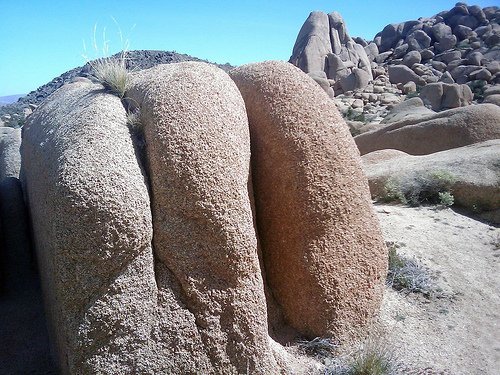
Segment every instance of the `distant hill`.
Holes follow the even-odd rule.
[[[173,51],[145,50],[135,50],[133,51],[128,51],[126,55],[126,63],[128,71],[133,71],[145,69],[161,64],[166,64],[187,61],[198,61],[209,62],[204,60],[184,54],[180,54]],[[31,92],[21,99],[19,103],[26,104],[39,104],[49,95],[64,84],[71,81],[74,77],[81,76],[85,77],[90,75],[91,70],[89,62],[83,66],[75,68],[62,74],[46,84]],[[221,65],[213,63],[226,71],[233,67],[228,64]],[[111,57],[120,57],[121,52]]]
[[[6,97],[0,97],[0,126],[20,127],[24,123],[25,111],[30,105],[39,105],[48,96],[67,82],[71,82],[76,76],[85,77],[89,76],[91,71],[90,64],[88,63],[83,66],[72,69],[55,78],[26,95],[21,95]],[[159,64],[165,64],[189,61],[198,61],[209,62],[204,60],[184,54],[180,54],[173,51],[145,50],[133,50],[126,53],[126,64],[129,71],[135,71],[150,68]],[[226,71],[233,67],[228,64],[217,64],[213,64]],[[1,99],[10,97],[15,98],[5,103]],[[122,54],[117,54],[111,57],[117,57]]]
[[[20,94],[16,95],[0,96],[0,106],[6,105],[9,104],[16,102],[19,98],[23,97],[27,94]]]

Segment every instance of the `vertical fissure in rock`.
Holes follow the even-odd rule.
[[[160,300],[162,291],[169,289],[181,303],[180,307],[184,307],[192,317],[198,334],[206,346],[206,335],[203,331],[204,327],[200,323],[199,318],[192,306],[191,300],[185,287],[177,274],[168,263],[161,260],[158,255],[155,245],[155,227],[154,223],[158,222],[155,211],[155,195],[151,180],[151,169],[147,149],[148,146],[144,132],[145,127],[150,123],[143,115],[142,105],[142,101],[137,101],[127,97],[122,102],[128,113],[137,115],[136,124],[128,124],[131,138],[134,146],[134,151],[148,191],[153,227],[153,234],[151,244],[153,264],[153,271],[157,292],[157,308],[162,309],[162,304]],[[164,267],[165,271],[169,273],[171,283],[167,284],[159,274],[159,267]],[[209,356],[212,366],[216,365],[213,361],[212,356]],[[152,327],[153,332],[156,327]],[[174,283],[177,285],[170,285]]]
[[[128,119],[127,124],[134,149],[134,153],[146,186],[148,194],[150,211],[151,211],[152,223],[154,223],[154,213],[153,206],[154,202],[153,191],[151,184],[149,163],[148,162],[146,146],[147,146],[144,134],[145,121],[141,117],[141,105],[127,96],[125,92],[125,96],[121,101],[127,114]],[[154,226],[150,246],[151,246],[153,265],[153,273],[157,291],[160,290],[160,285],[159,278],[157,274],[157,262],[159,262],[156,253],[154,243]],[[156,298],[159,298],[158,293]]]

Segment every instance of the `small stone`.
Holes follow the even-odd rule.
[[[435,55],[433,51],[429,49],[425,49],[420,52],[421,54],[422,61],[424,61],[432,59]]]
[[[411,93],[416,92],[416,85],[414,82],[410,81],[403,85],[402,91],[404,94],[408,94]]]
[[[417,64],[421,62],[421,56],[420,52],[416,51],[409,51],[404,57],[402,63],[407,66],[411,68],[414,64]]]
[[[351,106],[353,108],[362,108],[364,105],[362,100],[361,99],[358,99],[354,100]]]
[[[482,69],[475,71],[469,74],[469,78],[473,80],[479,80],[490,81],[492,77],[492,74],[486,68],[482,68]]]
[[[432,67],[437,70],[441,72],[444,72],[446,69],[447,65],[444,63],[440,61],[432,61]]]

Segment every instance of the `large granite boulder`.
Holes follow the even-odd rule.
[[[362,155],[381,149],[394,149],[403,151],[413,155],[423,155],[494,139],[500,138],[500,108],[492,104],[482,104],[452,109],[423,117],[404,119],[397,122],[391,123],[384,127],[371,132],[361,134],[355,137],[356,143]]]
[[[437,52],[443,52],[452,48],[456,45],[457,39],[455,35],[453,35],[451,27],[442,22],[435,24],[432,28],[432,36],[434,37],[435,41],[434,47]]]
[[[248,189],[250,158],[250,139],[244,103],[236,86],[224,71],[207,64],[197,63],[182,63],[159,66],[136,74],[127,96],[139,105],[144,133],[152,194],[154,198],[152,206],[155,256],[168,274],[162,281],[167,289],[172,276],[181,289],[182,300],[195,322],[187,333],[194,329],[201,341],[191,341],[189,345],[201,344],[199,351],[205,354],[216,372],[223,370],[227,373],[249,371],[263,374],[280,371],[270,344],[264,287],[258,256],[257,241]]]
[[[419,97],[413,97],[402,102],[394,106],[384,118],[381,122],[381,124],[394,123],[404,120],[415,120],[421,119],[425,117],[434,113],[434,112],[426,107],[423,102]]]
[[[364,45],[356,43],[348,34],[345,22],[340,14],[336,12],[328,14],[320,12],[312,12],[306,20],[299,33],[289,61],[307,73],[325,72],[328,79],[333,81],[334,90],[340,92],[363,89],[367,86],[368,82],[373,79],[371,64],[374,56],[368,57]],[[371,48],[371,55],[378,53],[373,50],[374,44]],[[340,79],[344,79],[348,83],[340,84]],[[361,69],[364,73],[360,73],[356,71]],[[350,74],[352,77],[346,79]],[[349,88],[344,89],[345,85]]]
[[[306,73],[322,71],[325,71],[325,63],[327,55],[332,52],[332,45],[330,37],[330,27],[328,15],[322,12],[315,11],[310,14],[300,30],[295,43],[290,61]]]
[[[467,208],[475,213],[483,213],[500,223],[500,215],[494,213],[500,210],[500,156],[500,141],[498,139],[421,156],[412,156],[399,151],[386,149],[369,153],[362,157],[365,170],[368,176],[372,198],[377,199],[384,198],[387,193],[386,188],[388,183],[410,186],[422,184],[418,182],[425,176],[440,178],[446,177],[449,182],[449,189],[454,198],[456,204]],[[495,215],[487,215],[491,212]]]
[[[271,62],[242,67],[231,73],[239,88],[224,71],[204,63],[183,63],[160,66],[133,74],[125,105],[140,118],[140,128],[135,128],[120,99],[105,92],[103,87],[86,79],[62,86],[32,113],[25,126],[21,151],[23,180],[32,218],[34,236],[52,339],[61,373],[256,373],[309,373],[312,367],[298,354],[289,353],[282,344],[298,337],[331,336],[343,340],[362,333],[380,306],[387,263],[385,246],[371,204],[368,187],[355,144],[332,102],[310,78],[288,63]],[[261,247],[254,226],[258,225]]]
[[[292,65],[281,62],[267,62],[239,67],[230,72],[244,98],[249,118],[252,153],[252,172],[258,227],[269,285],[289,324],[303,334],[310,337],[330,335],[341,338],[352,334],[367,324],[379,307],[386,264],[386,254],[378,224],[372,209],[365,178],[362,173],[359,156],[347,127],[334,105],[309,78]]]
[[[408,67],[410,68],[415,64],[419,64],[421,61],[421,56],[420,52],[419,52],[415,50],[408,52],[403,58],[402,63]]]
[[[118,98],[104,92],[102,86],[83,82],[65,85],[44,102],[29,118],[24,128],[22,151],[24,180],[30,208],[34,236],[51,333],[61,373],[125,373],[158,368],[161,353],[147,348],[155,331],[154,315],[159,294],[155,279],[153,252],[151,245],[152,235],[150,200],[145,178],[138,163],[127,125],[126,112]],[[200,367],[207,359],[200,355]]]
[[[357,90],[361,90],[367,86],[370,80],[370,76],[365,71],[361,69],[356,68],[352,70],[352,73],[341,79],[339,84],[343,91],[344,92],[354,91]]]
[[[421,89],[419,96],[425,104],[429,106],[432,110],[437,111],[460,107],[466,106],[471,104],[473,99],[473,94],[469,86],[464,84],[461,85],[457,84],[449,84],[441,82],[433,83],[428,84]]]
[[[235,86],[226,74],[206,64],[180,64],[144,72],[135,83],[136,101],[143,110],[152,199],[148,193],[147,178],[141,167],[140,150],[134,148],[124,107],[118,98],[105,93],[100,85],[80,82],[63,86],[33,113],[25,127],[22,151],[24,172],[45,296],[62,373],[233,373],[249,371],[255,373],[292,372],[293,357],[278,363],[274,356],[286,355],[283,348],[268,337],[266,307],[249,195],[247,187],[249,171],[249,141],[244,104]],[[192,109],[196,102],[198,111]]]
[[[409,82],[413,82],[417,85],[422,86],[426,83],[424,79],[418,75],[406,65],[390,65],[388,69],[389,79],[391,83],[401,84],[405,84]]]
[[[405,41],[408,45],[410,51],[420,51],[430,47],[431,43],[431,38],[422,30],[416,30],[410,34],[406,37]]]
[[[377,45],[380,53],[385,52],[389,50],[395,46],[397,42],[402,38],[402,32],[404,24],[390,24],[384,27],[382,31],[376,35],[374,40]]]

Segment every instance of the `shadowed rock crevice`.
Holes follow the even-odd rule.
[[[39,279],[36,264],[31,246],[30,236],[29,217],[24,201],[20,180],[21,159],[19,150],[21,142],[21,129],[0,128],[0,314],[1,318],[0,331],[0,361],[3,372],[10,373],[28,373],[35,368],[42,373],[50,374],[55,373],[55,367],[50,358],[49,343]]]
[[[286,323],[283,313],[282,308],[277,301],[273,292],[270,286],[266,271],[264,256],[262,250],[262,243],[258,228],[257,218],[259,215],[255,202],[251,168],[251,164],[250,163],[248,182],[247,187],[248,185],[249,200],[251,204],[253,215],[253,223],[257,238],[257,249],[261,276],[263,281],[266,305],[268,324],[268,333],[271,338],[282,345],[286,345],[297,339],[300,335],[296,330]],[[255,152],[251,136],[250,141],[251,147],[251,153]]]

